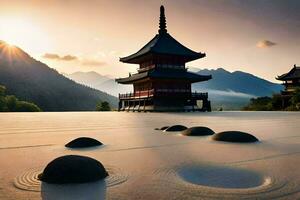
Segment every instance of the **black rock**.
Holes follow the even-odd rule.
[[[44,170],[38,177],[41,181],[52,184],[63,184],[80,183],[84,183],[97,181],[106,178],[108,174],[103,165],[98,161],[92,158],[87,157],[83,156],[71,155],[63,156],[55,159],[48,164]]]
[[[168,126],[164,126],[160,128],[155,128],[155,130],[159,130],[163,131],[167,129],[168,128],[170,127]]]
[[[170,127],[168,126],[164,126],[159,129],[161,130],[165,130]]]
[[[183,135],[188,136],[202,136],[213,135],[215,132],[209,128],[208,127],[204,127],[198,126],[200,127],[192,127],[187,129],[182,132]]]
[[[71,148],[85,148],[90,147],[101,146],[102,144],[102,143],[95,139],[86,137],[82,137],[75,139],[65,145],[66,147]]]
[[[259,140],[254,136],[248,133],[237,131],[224,131],[226,132],[221,132],[214,135],[213,138],[214,140],[219,141],[231,142],[242,143],[247,143],[258,142]]]
[[[173,125],[175,126],[171,126],[165,129],[164,131],[169,132],[173,132],[186,130],[188,128],[182,125]]]

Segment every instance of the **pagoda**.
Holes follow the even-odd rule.
[[[281,91],[282,102],[282,106],[284,107],[288,105],[290,99],[298,87],[299,89],[300,87],[300,66],[296,66],[296,63],[294,66],[289,72],[282,75],[276,77],[277,80],[283,81],[284,89],[285,90]]]
[[[208,93],[204,93],[192,92],[191,85],[193,83],[206,81],[212,78],[211,75],[201,75],[189,72],[186,67],[186,63],[192,61],[205,57],[206,53],[199,53],[191,50],[178,42],[168,33],[166,23],[165,10],[163,6],[160,7],[160,17],[159,30],[157,35],[141,49],[138,52],[126,57],[120,58],[120,61],[124,63],[134,64],[138,64],[139,66],[138,72],[134,74],[129,74],[129,77],[116,79],[116,82],[123,84],[133,84],[133,93],[119,94],[119,111],[198,111],[211,111],[210,101],[208,99]]]

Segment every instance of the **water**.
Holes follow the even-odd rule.
[[[201,113],[124,113],[112,112],[104,113],[90,112],[70,113],[6,113],[0,114],[0,199],[44,199],[90,199],[204,199],[277,199],[295,199],[300,198],[300,173],[298,169],[300,162],[300,113],[284,112],[223,112]],[[43,184],[35,178],[50,161],[57,157],[70,154],[90,156],[102,162],[111,174],[106,180],[89,184],[60,186]],[[154,129],[162,126],[180,124],[190,127],[195,126],[207,126],[216,132],[232,130],[236,130],[250,133],[256,136],[262,142],[251,144],[236,144],[213,141],[210,136],[198,137],[191,137],[183,136],[179,133],[166,133]],[[82,136],[92,137],[102,142],[105,146],[98,148],[83,150],[73,150],[67,149],[63,146],[73,139]]]

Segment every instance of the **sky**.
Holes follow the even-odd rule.
[[[205,53],[207,57],[186,64],[188,67],[202,69],[216,69],[221,67],[229,71],[243,71],[257,75],[276,83],[275,77],[290,70],[294,64],[300,65],[300,1],[296,0],[163,0],[142,1],[138,0],[88,0],[84,1],[78,0],[0,0],[0,39],[20,47],[35,58],[47,64],[61,73],[72,73],[78,71],[88,72],[93,71],[112,77],[120,77],[127,76],[129,72],[134,73],[139,66],[120,63],[119,58],[135,53],[157,34],[159,18],[159,5],[165,5],[168,32],[180,42],[195,51]]]

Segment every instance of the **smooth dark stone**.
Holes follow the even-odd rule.
[[[219,141],[231,142],[242,143],[247,143],[258,142],[259,140],[254,136],[248,133],[237,131],[224,131],[226,132],[221,132],[214,135],[213,138],[214,140]]]
[[[168,126],[163,126],[165,127],[161,127],[160,130],[165,130],[170,127]]]
[[[160,128],[155,128],[155,130],[159,130],[163,131],[167,129],[168,128],[170,127],[168,126],[164,126]]]
[[[71,148],[85,148],[90,147],[101,146],[102,144],[102,143],[95,139],[86,137],[82,137],[75,139],[65,145],[66,147]]]
[[[73,155],[69,155],[67,156],[63,156],[55,159],[48,164],[44,170],[38,177],[41,181],[52,184],[59,184],[80,183],[84,183],[97,181],[106,178],[108,174],[103,165],[98,161],[92,158],[83,156]]]
[[[192,127],[187,129],[182,132],[183,135],[188,136],[202,136],[213,135],[215,132],[209,128],[208,127],[204,127],[198,126],[200,127]]]
[[[175,126],[171,126],[165,129],[166,132],[169,132],[182,131],[187,129],[188,128],[182,125],[173,125]]]

